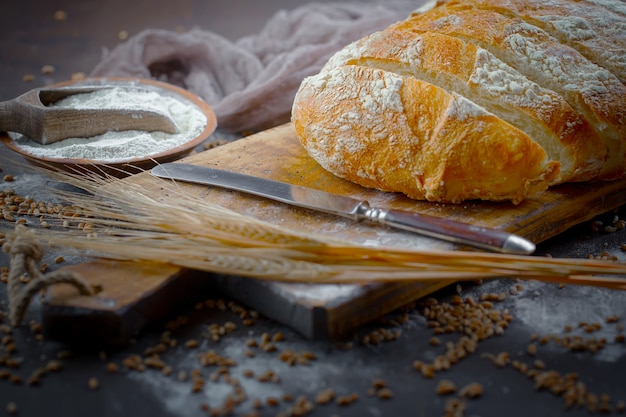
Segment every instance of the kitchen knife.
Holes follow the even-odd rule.
[[[292,205],[324,212],[349,218],[356,221],[365,220],[460,244],[497,252],[513,254],[530,254],[534,252],[535,244],[519,236],[495,229],[482,227],[427,215],[392,209],[373,208],[365,201],[310,188],[213,168],[183,163],[164,163],[152,168],[151,173],[156,177],[225,188],[260,196]]]

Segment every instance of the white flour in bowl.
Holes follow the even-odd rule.
[[[206,127],[207,117],[194,105],[165,94],[160,94],[152,90],[118,86],[89,93],[72,95],[50,106],[86,109],[122,108],[134,110],[151,110],[170,117],[178,127],[179,133],[169,134],[164,132],[130,131],[110,131],[102,135],[86,138],[71,138],[45,145],[40,144],[22,135],[13,136],[15,144],[24,151],[38,157],[52,158],[85,159],[106,162],[119,162],[154,155],[181,145],[197,137]]]

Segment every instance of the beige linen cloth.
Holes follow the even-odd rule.
[[[398,0],[394,1],[358,3],[308,3],[290,11],[280,10],[268,21],[260,33],[232,42],[217,34],[206,30],[194,29],[184,33],[154,29],[144,30],[106,54],[90,75],[95,76],[127,76],[158,79],[187,89],[204,99],[215,111],[220,129],[228,132],[257,131],[288,121],[294,96],[303,78],[318,72],[332,54],[351,42],[405,18],[421,4],[415,1]]]

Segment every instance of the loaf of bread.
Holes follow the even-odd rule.
[[[337,176],[371,188],[403,193],[412,198],[455,203],[474,199],[520,202],[554,185],[566,182],[613,180],[626,177],[626,3],[617,0],[447,0],[425,7],[398,23],[345,47],[331,58],[319,73],[302,81],[292,108],[292,121],[303,146],[318,163]]]

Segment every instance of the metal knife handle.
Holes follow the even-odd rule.
[[[517,235],[495,229],[481,227],[432,216],[391,209],[385,210],[370,207],[367,202],[363,202],[359,207],[357,214],[360,218],[428,236],[452,242],[503,253],[526,255],[534,252],[536,246],[531,242]]]

